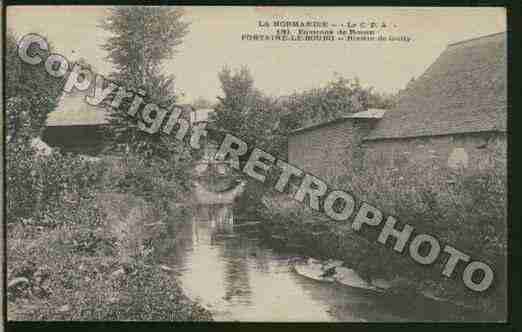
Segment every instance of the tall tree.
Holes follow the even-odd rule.
[[[165,60],[172,58],[176,52],[176,47],[182,43],[183,38],[188,32],[188,23],[182,21],[183,13],[182,8],[164,7],[132,6],[123,6],[110,9],[109,14],[101,23],[101,27],[112,34],[101,47],[108,52],[108,58],[114,65],[115,71],[109,75],[111,79],[136,92],[141,91],[145,92],[145,103],[151,102],[163,107],[167,108],[175,102],[177,97],[174,88],[174,76],[161,73],[161,67]],[[180,148],[169,136],[152,135],[139,131],[136,124],[137,119],[127,116],[123,110],[127,108],[123,105],[122,110],[116,110],[112,113],[110,137],[115,146],[124,146],[138,152],[150,155],[164,155]]]
[[[184,12],[181,8],[165,7],[133,6],[123,6],[110,9],[108,17],[101,23],[101,27],[113,34],[102,47],[108,52],[108,57],[115,66],[115,75],[133,86],[146,86],[148,79],[159,76],[160,66],[164,60],[172,58],[176,52],[176,47],[182,43],[183,38],[188,32],[189,24],[181,20]]]
[[[218,97],[218,104],[216,108],[216,122],[217,126],[235,132],[239,131],[244,122],[244,118],[253,105],[256,98],[260,95],[254,88],[253,83],[253,79],[247,67],[243,67],[233,73],[230,68],[226,67],[217,75],[222,86],[223,96]]]
[[[218,97],[218,102],[216,106],[215,119],[215,125],[219,128],[227,130],[248,141],[255,146],[266,150],[276,154],[280,153],[283,146],[283,138],[280,131],[279,124],[280,109],[277,104],[275,99],[265,95],[254,87],[254,81],[248,67],[243,67],[238,70],[233,71],[225,67],[218,75],[223,92],[223,96]]]

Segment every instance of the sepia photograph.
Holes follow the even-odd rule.
[[[285,322],[508,322],[508,46],[507,8],[498,7],[140,6],[5,6],[4,61],[4,286],[5,321]]]

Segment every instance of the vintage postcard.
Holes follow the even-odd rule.
[[[507,166],[507,42],[506,9],[502,7],[432,7],[104,6],[10,6],[6,7],[5,62],[5,175],[6,303],[7,321],[168,321],[313,322],[503,322],[507,320],[508,285]]]

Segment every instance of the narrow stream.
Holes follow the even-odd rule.
[[[187,295],[211,311],[216,321],[356,321],[443,321],[463,319],[462,314],[451,305],[434,301],[426,301],[411,303],[406,300],[383,295],[377,292],[309,279],[294,272],[289,263],[295,256],[279,253],[263,245],[258,239],[242,234],[234,233],[231,229],[223,233],[215,222],[206,217],[207,213],[196,213],[190,220],[180,226],[176,233],[176,244],[168,253],[162,256],[161,262],[174,268],[183,289]],[[467,317],[476,321],[477,317]]]

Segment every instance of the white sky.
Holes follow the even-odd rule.
[[[488,7],[409,8],[371,7],[186,7],[185,19],[191,22],[190,31],[176,56],[165,64],[165,71],[176,76],[177,88],[185,93],[184,103],[201,96],[212,101],[221,93],[217,74],[225,64],[233,68],[246,65],[250,68],[257,87],[268,94],[281,95],[321,85],[332,79],[335,72],[348,77],[358,76],[363,84],[373,86],[379,91],[393,92],[404,87],[412,77],[418,77],[433,62],[449,43],[506,30],[505,8]],[[106,74],[111,70],[111,64],[104,60],[106,53],[99,48],[107,37],[106,33],[98,27],[99,20],[105,15],[107,7],[83,6],[18,6],[7,8],[7,26],[20,36],[27,33],[43,33],[60,53],[70,60],[81,56],[94,66],[99,73]],[[410,43],[398,42],[320,42],[251,42],[241,41],[241,33],[256,33],[257,20],[324,20],[338,24],[348,21],[357,22],[363,21],[390,22],[398,27],[387,29],[395,35],[407,35],[414,39]]]

